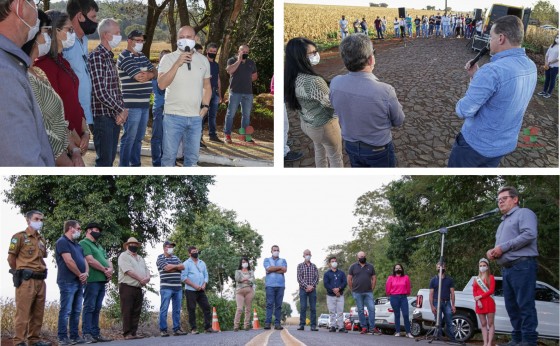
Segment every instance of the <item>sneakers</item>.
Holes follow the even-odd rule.
[[[300,331],[304,330],[304,326],[300,326],[296,329]]]
[[[205,330],[205,333],[213,333],[218,332],[212,329],[213,328],[209,328]]]
[[[367,334],[368,331],[367,328],[362,328],[360,332],[360,334]]]
[[[98,335],[100,336],[93,336],[94,339],[98,341],[96,342],[108,342],[113,341],[113,339],[102,337],[104,336]]]
[[[225,143],[229,144],[233,144],[233,142],[231,138],[231,135],[226,135],[225,138]]]
[[[270,323],[265,323],[264,329],[266,330],[270,330],[271,328],[271,327]]]
[[[87,344],[93,343],[97,343],[97,340],[90,334],[84,334],[83,338]]]
[[[336,327],[330,327],[329,332],[336,332]]]
[[[192,329],[191,332],[191,334],[196,335],[200,333],[196,330],[196,329]]]
[[[337,331],[340,333],[348,333],[348,332],[345,328],[341,328]]]
[[[210,141],[222,144],[225,143],[217,136],[210,136],[209,139]]]
[[[547,94],[545,91],[541,91],[543,92],[540,92],[536,95],[540,96],[543,96]]]
[[[547,93],[546,94],[542,96],[545,98],[550,98],[551,96],[551,94]]]
[[[300,152],[290,151],[284,156],[284,161],[287,162],[291,162],[296,161],[302,158],[303,157],[303,153]]]
[[[91,343],[92,342],[88,342],[84,339],[80,337],[79,337],[75,339],[71,339],[70,342],[71,340],[72,345],[79,344]]]
[[[399,337],[402,335],[399,333],[395,333],[394,335],[395,337]]]
[[[280,325],[275,325],[274,329],[277,330],[283,330],[284,328]]]
[[[72,345],[72,342],[67,338],[63,338],[65,339],[60,339],[58,342],[58,344],[62,346],[63,345]]]
[[[310,330],[313,331],[318,331],[318,329],[314,326],[312,326]]]
[[[167,331],[160,331],[160,336],[163,337],[169,337],[169,335]]]
[[[406,336],[408,338],[414,339],[414,337],[411,333],[407,333]]]
[[[178,329],[174,331],[173,334],[175,336],[180,336],[188,334],[180,329]]]
[[[370,330],[372,334],[380,334],[378,335],[382,334],[381,330],[378,328],[376,327]]]
[[[233,330],[234,332],[238,332],[239,330],[238,326],[237,328],[236,326]]]

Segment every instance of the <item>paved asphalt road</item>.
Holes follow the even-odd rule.
[[[385,346],[416,345],[421,346],[425,346],[429,345],[427,341],[422,338],[417,342],[415,340],[402,337],[398,338],[391,335],[360,335],[359,332],[350,332],[346,334],[340,333],[329,333],[327,329],[322,328],[317,332],[311,332],[307,327],[305,331],[297,331],[295,326],[291,326],[282,331],[277,331],[273,330],[267,331],[263,330],[234,332],[230,331],[212,334],[204,334],[162,338],[156,337],[126,341],[114,341],[107,344],[109,346],[130,346],[167,345],[171,346],[176,345],[194,344],[203,345],[229,345],[266,346],[282,346],[286,345],[291,346],[302,345],[313,346],[336,345],[369,346],[374,345]],[[447,344],[437,340],[433,345],[443,345]]]

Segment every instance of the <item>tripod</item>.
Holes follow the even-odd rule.
[[[406,240],[410,240],[415,239],[439,232],[441,235],[440,258],[438,263],[444,263],[444,254],[445,236],[448,232],[448,229],[454,228],[477,221],[484,219],[491,216],[496,213],[500,209],[495,209],[490,212],[478,215],[470,219],[451,226],[443,227],[439,229],[420,234],[415,236],[406,238]],[[436,324],[427,333],[425,338],[430,344],[435,340],[442,341],[439,331],[441,326],[441,300],[443,265],[440,265],[438,279],[438,293],[436,315]]]

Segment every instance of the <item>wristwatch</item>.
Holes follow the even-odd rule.
[[[201,109],[205,108],[209,108],[209,105],[205,104],[201,104],[201,108],[200,106]]]

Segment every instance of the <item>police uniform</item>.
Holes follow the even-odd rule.
[[[26,338],[26,330],[28,330],[28,339],[30,346],[40,341],[40,335],[43,319],[46,296],[46,285],[44,281],[46,277],[46,264],[44,260],[47,256],[45,242],[43,238],[39,233],[29,229],[14,234],[11,240],[8,253],[15,256],[16,260],[16,270],[28,269],[34,272],[28,280],[22,280],[22,284],[16,290],[16,296],[15,335],[13,339],[14,346],[24,342]]]

